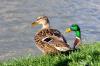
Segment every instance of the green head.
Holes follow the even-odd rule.
[[[66,30],[66,32],[69,32],[74,31],[76,36],[76,37],[81,38],[81,34],[80,27],[76,24],[72,24],[69,29],[68,27]]]

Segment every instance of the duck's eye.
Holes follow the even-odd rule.
[[[77,29],[77,27],[71,27],[71,30],[76,31]]]
[[[48,42],[52,40],[50,37],[47,37],[42,40],[43,41]]]

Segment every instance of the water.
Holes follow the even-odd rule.
[[[62,32],[64,32],[65,28],[69,26],[73,23],[78,23],[80,26],[82,33],[82,41],[85,42],[91,42],[100,41],[100,6],[100,0],[49,0],[29,0],[0,0],[0,58],[1,60],[4,59],[12,57],[19,56],[26,54],[30,54],[37,55],[41,54],[41,53],[36,47],[34,44],[33,38],[36,31],[40,29],[41,27],[42,26],[38,26],[34,28],[31,28],[31,25],[32,21],[36,19],[36,17],[40,16],[41,15],[45,15],[49,17],[51,24],[54,28],[58,29]],[[75,37],[73,33],[69,33],[71,34],[64,34],[69,43],[73,41],[71,40]]]

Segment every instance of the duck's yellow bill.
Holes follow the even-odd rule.
[[[66,32],[70,32],[73,31],[69,28],[68,28],[64,31]]]
[[[36,26],[37,25],[39,24],[36,22],[32,22],[32,27]]]

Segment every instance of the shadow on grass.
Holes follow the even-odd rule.
[[[100,52],[98,51],[94,51],[91,55],[93,60],[96,61],[100,61],[99,56],[100,58]]]
[[[54,65],[57,66],[69,66],[69,64],[67,64],[73,60],[67,59],[65,59],[61,61]]]
[[[69,66],[69,63],[73,61],[71,59],[67,59],[67,58],[63,60],[62,60],[54,65],[57,66]],[[70,50],[66,52],[61,52],[61,54],[68,55],[72,53],[72,52],[76,52],[81,50],[79,49],[73,49],[75,50]]]

